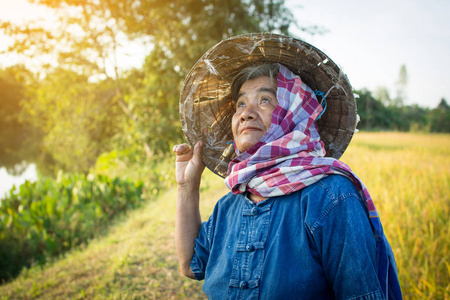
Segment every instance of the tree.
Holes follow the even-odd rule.
[[[33,153],[37,153],[39,141],[42,137],[39,131],[35,130],[27,121],[22,113],[21,100],[29,98],[29,91],[33,84],[35,79],[33,75],[22,66],[13,66],[0,71],[0,163],[0,167],[5,167],[10,174],[19,175],[26,169],[27,163],[34,160]]]
[[[377,88],[376,88],[373,94],[374,94],[374,98],[380,101],[384,106],[388,106],[392,105],[392,101],[390,97],[388,89],[385,87],[379,87]]]
[[[178,117],[178,91],[182,80],[195,62],[207,49],[220,40],[229,36],[247,32],[271,31],[287,33],[294,19],[281,0],[210,0],[206,1],[190,0],[110,0],[106,1],[86,0],[35,0],[34,2],[48,6],[55,11],[57,25],[50,29],[45,26],[45,21],[39,21],[22,26],[6,23],[0,23],[0,29],[15,40],[9,51],[36,59],[52,56],[53,60],[43,59],[40,71],[40,86],[27,105],[27,113],[40,112],[41,121],[35,115],[30,119],[35,127],[45,132],[42,148],[54,158],[59,166],[67,170],[86,171],[100,152],[115,148],[124,149],[131,146],[140,147],[143,158],[166,153],[172,144],[182,138]],[[153,47],[142,69],[127,71],[121,70],[117,52],[130,41],[138,41]]]
[[[114,94],[111,87],[112,83],[105,81],[89,84],[87,76],[79,74],[73,71],[64,69],[56,69],[46,75],[40,82],[31,101],[24,101],[22,105],[30,123],[41,131],[44,136],[40,146],[43,152],[50,154],[55,161],[55,172],[59,169],[81,172],[88,172],[100,153],[109,150],[109,139],[119,130],[114,121],[118,113],[118,108],[110,105],[113,101]]]
[[[447,103],[445,98],[442,98],[440,102],[436,108],[431,111],[430,116],[431,131],[434,132],[450,132],[450,107]]]
[[[396,85],[396,91],[397,93],[393,103],[395,106],[399,107],[403,106],[407,98],[406,91],[408,81],[408,77],[406,67],[405,65],[400,66],[398,82],[397,80]]]
[[[360,116],[360,123],[359,128],[368,130],[379,129],[388,129],[392,128],[392,122],[393,118],[391,112],[384,106],[382,102],[378,100],[373,97],[371,92],[367,90],[364,90],[355,92],[360,96],[357,102],[358,113]]]
[[[224,38],[243,33],[266,31],[288,33],[289,25],[295,21],[292,14],[284,5],[284,1],[268,0],[252,0],[248,1],[236,0],[228,0],[224,1],[218,0],[201,1],[195,0],[176,0],[162,1],[132,1],[131,8],[131,14],[124,18],[128,32],[145,34],[151,38],[152,43],[163,49],[167,57],[177,59],[182,77],[189,70],[193,63],[210,47]]]
[[[447,103],[445,98],[441,98],[441,100],[437,107],[437,109],[439,109],[443,110],[448,111],[450,110],[450,106]]]
[[[13,36],[15,42],[9,47],[9,51],[21,55],[29,56],[39,60],[50,55],[56,59],[49,61],[43,59],[44,63],[37,66],[43,76],[53,75],[64,70],[68,70],[84,76],[86,89],[93,82],[107,82],[110,90],[104,92],[109,95],[110,103],[103,103],[104,107],[117,106],[130,120],[134,119],[127,104],[123,98],[122,88],[123,84],[117,59],[118,51],[122,43],[131,41],[124,33],[123,20],[114,18],[114,13],[108,5],[121,4],[125,1],[112,1],[107,3],[95,1],[45,1],[34,1],[46,5],[54,9],[58,17],[56,29],[48,29],[42,21],[37,21],[24,26],[19,26],[4,22],[1,27],[7,35]],[[63,149],[59,149],[58,156],[65,155]],[[144,143],[144,148],[149,156],[148,146]],[[74,170],[82,169],[87,170],[83,167],[74,167]],[[60,124],[62,128],[65,121],[63,118]],[[80,153],[80,157],[87,158],[84,154]],[[36,103],[45,103],[45,101],[37,101]],[[90,146],[97,144],[95,140]],[[95,149],[94,154],[100,149]],[[68,97],[66,101],[72,101]],[[66,82],[68,88],[70,83]],[[64,165],[69,166],[65,161]],[[71,126],[66,122],[66,126]],[[41,110],[45,110],[44,106]]]
[[[428,110],[420,107],[416,104],[410,105],[398,107],[396,106],[392,106],[387,109],[392,112],[393,118],[393,129],[403,131],[428,131],[427,127],[428,119]]]

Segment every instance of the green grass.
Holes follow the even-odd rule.
[[[403,292],[406,299],[450,299],[450,155],[450,135],[429,135],[398,133],[358,133],[343,158],[365,183],[371,193],[381,217],[385,231],[395,253]],[[115,221],[108,234],[91,242],[87,247],[71,252],[42,268],[36,267],[24,272],[15,280],[0,287],[0,299],[205,299],[201,289],[202,283],[183,278],[178,272],[174,241],[174,223],[176,191],[173,187],[149,200],[143,208],[128,213],[119,220]],[[204,219],[210,214],[216,201],[227,191],[221,179],[206,171],[201,190],[201,211]]]

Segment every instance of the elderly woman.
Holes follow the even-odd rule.
[[[199,190],[207,142],[199,140],[193,149],[185,144],[175,146],[178,193],[176,215],[176,247],[182,273],[191,278],[204,281],[203,290],[210,299],[402,299],[394,259],[371,198],[364,186],[347,165],[332,157],[325,157],[326,149],[320,138],[317,121],[324,111],[315,94],[328,98],[323,92],[316,93],[297,75],[283,64],[271,59],[254,61],[251,66],[240,69],[231,81],[230,94],[234,107],[231,124],[235,154],[229,163],[225,183],[232,191],[218,201],[208,221],[202,223],[199,211]],[[274,35],[256,37],[258,43]]]

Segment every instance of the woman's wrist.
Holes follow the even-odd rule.
[[[177,188],[178,200],[193,199],[197,199],[198,202],[200,191],[199,193],[200,187],[200,185],[195,184],[188,184],[184,183],[186,184],[178,184]]]
[[[195,191],[200,189],[201,179],[197,180],[194,181],[196,182],[188,181],[187,181],[180,183],[177,182],[177,188],[178,190]]]

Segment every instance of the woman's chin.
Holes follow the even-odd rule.
[[[242,153],[246,151],[256,144],[258,141],[259,143],[260,138],[255,138],[251,139],[247,139],[241,142],[236,142],[236,145],[240,152]]]

